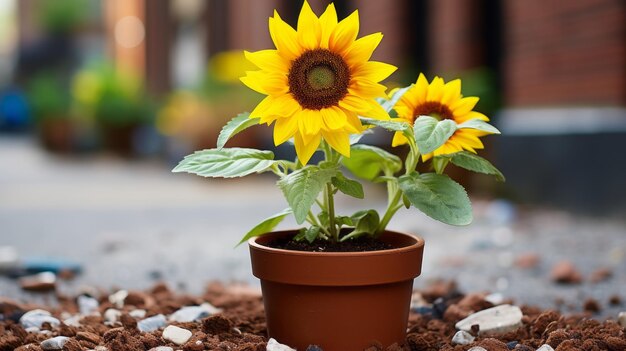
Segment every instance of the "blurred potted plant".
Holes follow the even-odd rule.
[[[269,20],[271,36],[277,49],[245,54],[260,70],[248,72],[241,80],[249,87],[268,96],[249,114],[241,114],[226,124],[218,137],[217,148],[199,151],[181,161],[173,172],[187,172],[206,177],[240,177],[255,173],[272,172],[280,178],[277,184],[289,204],[287,209],[263,221],[245,235],[241,242],[248,241],[254,275],[261,279],[269,336],[302,351],[313,343],[328,351],[362,350],[375,343],[387,345],[403,342],[406,332],[413,279],[420,274],[424,241],[412,235],[389,231],[387,225],[400,208],[413,206],[434,219],[453,225],[468,225],[472,219],[471,205],[464,188],[443,173],[450,164],[503,178],[500,172],[474,152],[482,147],[479,137],[498,133],[485,116],[472,110],[479,98],[462,96],[460,79],[447,82],[437,76],[429,83],[422,74],[414,85],[393,91],[390,97],[380,82],[396,70],[394,66],[369,60],[383,35],[376,33],[357,39],[359,23],[357,11],[339,23],[333,4],[318,18],[305,1],[295,31],[276,14]],[[274,124],[274,139],[276,146],[292,139],[297,156],[295,161],[275,160],[272,152],[246,148],[224,148],[228,139],[247,128],[261,123]],[[349,216],[336,213],[334,198],[338,192],[357,198],[365,198],[361,182],[348,178],[345,169],[360,178],[387,184],[388,206],[381,217],[374,209],[364,209]],[[375,146],[360,143],[361,136],[375,126],[394,132],[393,146],[408,145],[409,150],[404,160]],[[308,224],[301,229],[271,232],[287,215],[293,215],[298,224]],[[432,162],[433,172],[417,173],[416,168],[419,162]],[[316,164],[308,164],[316,151],[323,151],[324,159]],[[394,108],[397,118],[390,118],[389,113]]]
[[[37,127],[40,142],[47,150],[58,152],[68,152],[72,150],[73,134],[73,123],[70,112],[70,97],[60,79],[52,73],[48,72],[36,74],[27,85],[27,96]]]
[[[97,67],[83,70],[75,76],[73,90],[74,96],[82,111],[93,118],[99,130],[105,148],[123,156],[131,156],[134,152],[134,145],[135,133],[140,126],[150,123],[151,119],[151,105],[144,91],[142,81],[130,74],[121,74],[112,68],[102,65]]]

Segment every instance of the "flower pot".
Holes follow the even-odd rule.
[[[262,289],[269,336],[299,350],[306,350],[309,345],[318,345],[325,351],[359,351],[378,343],[386,347],[394,343],[403,343],[406,334],[413,279],[420,275],[424,244],[423,239],[405,234],[387,231],[379,239],[392,245],[395,249],[364,252],[311,252],[274,249],[265,245],[275,238],[295,235],[296,231],[281,231],[248,240],[253,274],[260,279]]]

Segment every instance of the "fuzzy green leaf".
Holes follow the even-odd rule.
[[[340,241],[344,241],[363,235],[371,235],[375,233],[377,229],[380,222],[380,218],[378,213],[374,210],[362,210],[364,211],[359,211],[352,215],[351,219],[355,226],[354,230],[348,234],[342,237]]]
[[[454,121],[447,119],[439,121],[435,118],[428,116],[419,116],[414,123],[414,127],[415,141],[421,154],[427,154],[433,152],[447,141],[454,133],[456,131],[457,125]]]
[[[458,125],[457,128],[460,129],[474,129],[486,132],[493,134],[501,134],[499,130],[485,121],[478,119],[472,119]]]
[[[247,233],[237,245],[238,246],[245,242],[250,238],[260,236],[267,233],[271,232],[279,223],[283,221],[286,216],[292,213],[291,208],[287,208],[279,213],[267,218],[258,224]]]
[[[399,89],[394,92],[389,99],[380,98],[378,99],[377,100],[382,107],[386,112],[390,112],[400,99],[409,89],[413,87],[413,85],[411,85],[406,87],[402,88]]]
[[[361,122],[365,125],[370,125],[377,126],[381,127],[390,131],[396,131],[403,132],[411,128],[409,123],[399,119],[379,120],[370,118],[360,117]]]
[[[398,172],[402,167],[402,162],[400,158],[380,148],[368,145],[360,144],[352,145],[350,158],[343,158],[342,161],[344,166],[352,173],[356,176],[363,179],[371,180],[375,178],[383,171],[387,171],[390,173]]]
[[[250,113],[246,112],[238,115],[229,121],[221,130],[217,140],[217,149],[222,149],[225,145],[227,141],[237,134],[251,126],[259,124],[259,118],[250,118]]]
[[[462,186],[450,179],[447,175],[443,175],[431,173],[419,174],[415,172],[405,175],[399,177],[399,187],[413,206],[432,218],[451,225],[466,225],[472,222],[472,213],[471,204],[466,192]]]
[[[306,240],[310,243],[314,242],[318,237],[320,233],[321,229],[322,228],[315,226],[313,226],[305,230],[304,236]]]
[[[315,166],[307,166],[290,174],[279,180],[277,184],[283,193],[294,213],[297,223],[300,224],[304,222],[311,207],[315,202],[315,200],[325,186],[338,172],[337,168],[329,168],[325,169]]]
[[[206,149],[187,156],[173,169],[173,172],[184,172],[196,174],[205,177],[221,177],[225,178],[240,177],[255,173],[262,172],[266,170],[274,164],[274,154],[270,151],[263,151],[254,149],[240,148],[229,148],[225,149]]]
[[[437,174],[443,174],[445,170],[446,167],[450,161],[450,158],[446,157],[436,156],[432,159],[432,163],[435,170]]]
[[[449,158],[452,163],[457,166],[474,172],[486,174],[495,176],[498,181],[504,182],[505,178],[501,172],[487,160],[471,152],[464,151],[448,155],[444,155],[444,157]]]
[[[347,178],[339,171],[336,176],[332,178],[332,183],[338,190],[347,195],[360,199],[364,199],[364,193],[362,184],[357,181]]]

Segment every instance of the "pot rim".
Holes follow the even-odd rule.
[[[288,230],[274,231],[259,236],[248,239],[248,245],[258,250],[286,255],[301,256],[309,256],[313,257],[324,256],[334,256],[338,257],[347,256],[374,256],[394,254],[410,251],[423,247],[425,243],[424,239],[418,236],[396,231],[386,230],[383,235],[388,234],[395,235],[407,238],[414,241],[413,243],[402,247],[390,249],[369,251],[357,251],[335,252],[318,252],[281,249],[274,248],[258,243],[257,240],[269,239],[269,237],[277,237],[297,232],[297,229],[292,229]]]

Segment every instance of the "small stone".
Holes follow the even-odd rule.
[[[609,304],[612,306],[617,306],[621,305],[622,301],[620,296],[616,295],[613,295],[609,297]]]
[[[70,338],[68,337],[62,336],[58,336],[53,338],[42,341],[40,345],[43,350],[62,350],[64,346]]]
[[[626,311],[624,312],[620,312],[618,315],[618,321],[620,325],[624,328],[626,328]]]
[[[153,316],[142,320],[137,323],[137,328],[142,332],[151,332],[159,329],[167,325],[167,321],[164,315],[160,314]]]
[[[513,341],[506,343],[507,347],[509,350],[513,350],[516,347],[519,342],[517,341]]]
[[[115,293],[110,295],[108,298],[110,303],[116,306],[118,309],[123,307],[124,305],[125,299],[126,299],[128,295],[128,291],[124,290],[120,290]]]
[[[19,280],[21,288],[25,290],[32,291],[43,292],[53,290],[56,288],[56,275],[51,272],[44,272],[24,277]]]
[[[522,312],[519,307],[506,304],[504,304],[475,313],[456,323],[455,328],[469,332],[470,332],[473,325],[478,325],[480,334],[499,334],[504,333],[518,329],[522,324]]]
[[[150,351],[174,351],[172,347],[163,346],[159,346],[157,347],[155,347],[148,350]]]
[[[220,312],[221,310],[208,303],[204,303],[199,306],[186,306],[181,308],[175,312],[171,316],[170,314],[169,320],[173,322],[182,322],[180,323],[198,321],[204,318]]]
[[[537,351],[554,351],[554,348],[551,346],[547,344],[544,344],[538,348]]]
[[[14,247],[10,246],[0,246],[0,271],[2,271],[13,268],[17,266],[19,262],[19,256],[17,251]]]
[[[281,344],[276,340],[272,337],[267,343],[266,350],[269,351],[296,351],[296,350],[286,345],[282,344]]]
[[[306,350],[307,351],[323,351],[323,349],[316,345],[309,345]]]
[[[601,307],[597,300],[591,298],[587,298],[584,303],[583,308],[586,312],[596,313],[600,312],[602,308]]]
[[[613,272],[608,268],[599,268],[592,273],[589,279],[592,283],[599,283],[607,280],[611,278],[613,274]]]
[[[73,316],[72,316],[63,320],[63,323],[69,326],[78,327],[80,327],[81,326],[80,321],[82,317],[79,315],[75,315]]]
[[[46,322],[53,326],[57,326],[61,323],[59,320],[51,316],[50,312],[43,310],[39,309],[35,309],[25,313],[19,320],[21,325],[25,328],[35,327],[41,329],[42,324]]]
[[[129,315],[134,318],[141,319],[145,318],[147,311],[143,309],[136,309],[129,312]]]
[[[187,342],[192,336],[192,332],[186,329],[175,326],[170,325],[164,330],[162,335],[163,339],[170,341],[178,345],[181,345]]]
[[[432,307],[428,306],[419,306],[421,307],[414,308],[413,311],[419,314],[424,315],[431,315],[434,313],[434,309]]]
[[[530,252],[532,253],[524,253],[517,256],[514,262],[515,266],[522,269],[532,269],[538,266],[538,265],[540,261],[540,257],[538,254],[534,253]]]
[[[110,325],[114,324],[118,321],[121,316],[122,312],[116,309],[110,308],[105,311],[103,316],[105,324]]]
[[[39,333],[40,329],[37,327],[29,327],[24,330],[28,333]]]
[[[554,265],[551,272],[551,278],[554,282],[566,284],[578,284],[582,282],[582,276],[580,272],[575,267],[571,261],[563,260]]]
[[[500,293],[493,293],[484,297],[484,300],[494,305],[495,306],[502,304],[504,302],[504,298],[502,294]]]
[[[453,344],[462,345],[467,345],[471,343],[475,340],[475,337],[473,336],[469,333],[463,330],[462,330],[460,331],[459,331],[453,336],[452,341]]]
[[[99,303],[97,299],[88,296],[82,295],[77,298],[77,302],[79,309],[80,314],[85,316],[86,315],[90,315],[98,311],[99,305]]]
[[[96,346],[94,350],[95,351],[109,351],[107,347],[103,346]]]
[[[484,348],[479,346],[475,346],[471,348],[466,351],[488,351]]]

